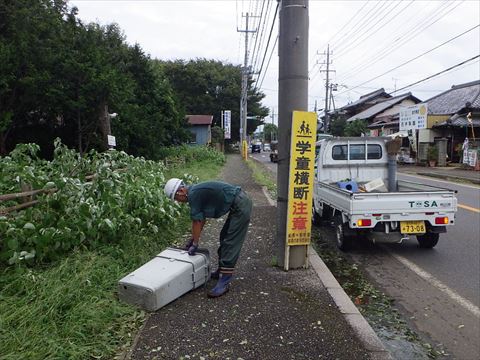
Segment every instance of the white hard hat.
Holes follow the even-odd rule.
[[[164,193],[165,191],[166,196],[172,200],[174,200],[174,197],[178,189],[182,186],[184,186],[184,184],[182,180],[177,178],[172,178],[167,181],[167,182],[164,188]]]

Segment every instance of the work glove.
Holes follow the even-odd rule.
[[[194,244],[193,244],[189,247],[188,252],[188,253],[190,256],[194,256],[195,255],[198,248],[198,245]]]
[[[189,249],[193,244],[193,238],[190,238],[187,243],[186,242],[183,248],[184,248],[184,250],[188,251]]]

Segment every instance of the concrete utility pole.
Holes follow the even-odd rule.
[[[286,229],[288,198],[288,184],[290,160],[291,130],[292,115],[294,110],[307,111],[308,103],[308,29],[309,25],[308,10],[308,0],[282,0],[280,9],[279,54],[279,95],[278,102],[279,106],[278,121],[278,163],[277,182],[278,186],[277,213],[277,253],[279,265],[283,267],[284,263],[286,246]],[[306,246],[291,246],[289,261],[289,269],[299,268],[306,265]]]
[[[333,95],[333,91],[337,91],[337,84],[330,84],[330,100],[329,109],[331,109],[332,108],[331,106],[333,102],[333,107],[334,112],[336,110],[335,103]]]
[[[329,107],[329,72],[335,72],[335,70],[330,70],[329,67],[330,63],[331,65],[330,59],[330,55],[332,54],[329,49],[329,45],[328,43],[326,52],[322,53],[327,56],[326,61],[327,62],[322,64],[326,65],[326,70],[320,70],[320,72],[326,72],[326,81],[325,86],[326,92],[325,96],[324,121],[324,133],[327,133],[329,128],[329,113],[328,115]]]
[[[249,30],[249,14],[247,11],[246,15],[242,14],[242,17],[246,17],[246,30],[237,30],[237,32],[245,32],[245,47],[244,66],[242,69],[242,84],[240,106],[240,137],[242,149],[244,141],[246,141],[247,137],[247,103],[248,77],[249,73],[248,64],[248,39],[249,33],[253,33],[257,30]],[[247,156],[242,151],[243,156]]]

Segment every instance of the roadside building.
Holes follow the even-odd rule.
[[[363,95],[357,100],[334,110],[329,112],[329,116],[331,120],[335,121],[344,122],[356,114],[360,113],[365,110],[379,102],[387,99],[393,97],[385,92],[384,88],[381,88],[367,94]],[[324,133],[323,125],[325,120],[325,116],[322,111],[318,116],[318,121],[317,134]]]
[[[187,121],[190,126],[189,130],[190,130],[192,136],[191,139],[190,144],[195,145],[205,145],[211,143],[212,137],[211,132],[211,128],[213,119],[213,115],[187,115],[186,117]]]
[[[462,146],[466,138],[468,138],[470,148],[475,147],[479,147],[480,143],[478,139],[480,136],[480,80],[475,81],[453,86],[448,90],[427,100],[428,110],[427,129],[419,131],[419,142],[432,143],[438,142],[440,138],[447,139],[447,152],[451,160],[455,162],[459,162],[462,155]],[[471,123],[466,116],[471,113]]]
[[[401,108],[411,106],[419,103],[422,101],[410,93],[407,93],[377,101],[374,105],[369,107],[363,111],[354,115],[347,119],[347,123],[357,120],[361,120],[365,121],[370,132],[370,136],[383,136],[395,133],[399,131],[399,115]]]
[[[376,104],[377,103],[388,99],[392,97],[392,96],[385,92],[384,88],[381,88],[370,93],[363,95],[357,100],[342,107],[337,109],[335,112],[346,119],[348,119],[355,115],[360,113]]]

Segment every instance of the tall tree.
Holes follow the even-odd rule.
[[[159,146],[176,143],[185,138],[184,115],[168,82],[153,70],[151,60],[138,45],[128,45],[120,28],[115,24],[103,26],[94,23],[84,24],[77,17],[77,8],[69,9],[65,0],[0,0],[0,155],[5,154],[19,142],[36,142],[43,148],[53,148],[53,139],[59,135],[68,146],[75,147],[81,152],[93,148],[101,150],[106,148],[105,136],[108,131],[109,112],[116,112],[120,114],[113,127],[120,149],[128,151],[132,154],[154,157]]]
[[[0,6],[0,68],[0,154],[4,154],[7,148],[8,140],[16,129],[18,137],[24,138],[28,135],[22,130],[26,127],[34,127],[37,138],[41,139],[42,135],[50,132],[55,119],[51,114],[51,107],[49,102],[44,100],[51,92],[53,82],[51,71],[59,54],[61,45],[56,35],[62,31],[63,18],[68,15],[66,1],[57,0],[53,1],[45,0],[20,0],[16,1],[1,1]]]
[[[267,123],[269,124],[265,124],[263,131],[265,141],[270,142],[273,140],[277,140],[278,138],[278,127],[274,124]]]
[[[214,115],[214,125],[220,126],[221,110],[232,110],[232,125],[231,134],[234,141],[239,139],[239,108],[241,92],[241,67],[223,63],[219,61],[202,59],[187,61],[182,60],[172,61],[157,61],[156,64],[159,72],[169,79],[171,84],[187,114],[199,114]],[[252,133],[259,125],[263,123],[262,119],[268,115],[268,109],[259,103],[266,96],[258,91],[253,91],[252,81],[249,82],[248,116],[258,117],[258,120],[249,120],[247,132]]]

